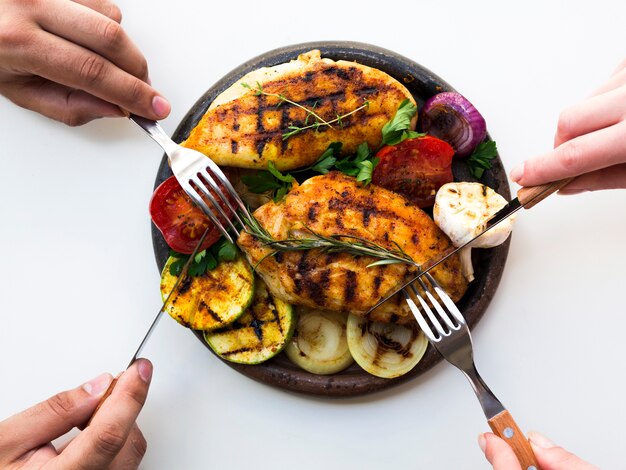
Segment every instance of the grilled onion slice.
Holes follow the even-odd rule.
[[[372,322],[354,315],[349,315],[347,323],[347,338],[350,351],[356,362],[367,372],[378,377],[387,378],[394,378],[405,374],[414,368],[424,355],[428,344],[426,337],[415,322],[405,325],[386,323]]]
[[[291,361],[305,370],[312,373],[322,375],[332,374],[341,371],[354,362],[348,347],[346,333],[347,313],[332,312],[302,308],[298,308],[298,314],[299,318],[293,338],[286,348],[285,353]]]

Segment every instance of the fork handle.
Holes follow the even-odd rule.
[[[529,442],[517,425],[513,418],[507,410],[505,410],[488,420],[489,425],[494,433],[505,441],[511,446],[524,470],[540,470]]]

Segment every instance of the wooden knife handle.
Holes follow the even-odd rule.
[[[110,396],[118,381],[119,376],[114,378],[107,389],[104,394],[101,398],[97,406],[88,422],[87,422],[86,426],[89,426],[101,407],[107,398]]]
[[[504,411],[493,417],[488,422],[493,432],[508,443],[512,448],[516,455],[521,465],[523,470],[540,470],[529,442],[517,425],[508,411]]]
[[[575,178],[568,178],[554,182],[536,186],[522,187],[517,193],[517,197],[525,209],[529,209],[547,197],[570,183]]]

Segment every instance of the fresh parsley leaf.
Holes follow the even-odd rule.
[[[238,251],[237,247],[226,239],[222,238],[208,249],[202,250],[195,255],[193,261],[189,264],[188,273],[191,276],[199,276],[216,268],[220,261],[232,261],[237,257]],[[191,255],[181,253],[171,250],[169,255],[176,259],[170,264],[169,271],[171,275],[179,277],[182,272],[184,266]]]
[[[485,170],[491,168],[493,159],[497,156],[497,149],[496,142],[492,140],[488,140],[479,144],[471,155],[468,157],[467,162],[470,172],[476,179],[481,179]]]
[[[350,176],[356,176],[359,172],[359,168],[355,164],[354,160],[349,157],[343,159],[336,162],[335,168],[344,173]]]
[[[384,125],[382,131],[382,145],[394,145],[411,136],[413,134],[418,134],[413,131],[409,131],[410,123],[412,119],[417,113],[417,108],[410,100],[405,99],[400,104],[396,113],[393,118]]]
[[[238,251],[236,246],[232,243],[225,239],[224,238],[221,242],[216,244],[217,248],[215,253],[216,257],[219,262],[224,261],[233,261],[237,257]]]
[[[293,176],[289,174],[282,174],[276,167],[274,162],[269,160],[268,165],[268,169],[271,174],[278,180],[282,182],[288,183],[292,183],[295,180]]]
[[[373,160],[365,160],[356,164],[359,168],[359,172],[356,176],[357,182],[363,182],[366,186],[370,183],[372,179],[373,171],[377,164],[379,163],[380,159],[376,158],[371,159]]]
[[[242,176],[241,180],[247,187],[250,192],[258,194],[269,191],[273,191],[272,195],[275,202],[279,200],[291,189],[292,184],[295,180],[293,176],[289,174],[282,174],[271,160],[268,164],[268,170],[262,170],[252,174]]]
[[[371,151],[367,142],[362,142],[357,148],[355,162],[361,162],[367,159],[371,156]]]
[[[262,170],[256,173],[242,176],[241,180],[247,187],[250,192],[258,194],[271,190],[278,189],[283,185],[268,171]]]
[[[194,262],[191,263],[188,269],[188,274],[191,276],[199,276],[203,274],[208,271],[215,269],[217,266],[218,262],[210,251],[204,250],[198,254],[194,259]],[[198,256],[201,253],[205,254],[198,260]]]
[[[200,251],[195,255],[194,260],[195,263],[199,263],[205,258],[207,253],[205,248],[205,250]]]
[[[335,155],[339,154],[342,148],[343,144],[340,142],[332,142],[328,147],[322,154],[318,159],[309,169],[317,172],[321,174],[325,174],[329,172],[334,166],[337,160]]]
[[[284,186],[280,187],[275,193],[273,197],[273,202],[278,202],[282,200],[290,189],[290,187]]]
[[[170,265],[169,270],[170,274],[177,277],[181,274],[183,268],[189,256],[174,252],[177,256],[174,257],[178,258]]]

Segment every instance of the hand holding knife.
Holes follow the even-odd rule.
[[[186,278],[189,267],[193,261],[204,241],[209,231],[209,226],[204,232],[189,258],[184,265],[181,272],[172,288],[165,299],[161,307],[143,338],[126,368],[127,369],[136,361],[159,322],[174,293],[184,278]],[[87,427],[89,425],[101,407],[104,402],[111,394],[117,383],[119,376],[117,376],[112,381],[97,406],[87,424]]]

